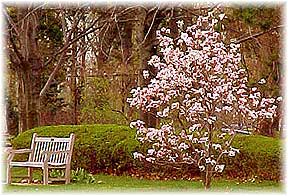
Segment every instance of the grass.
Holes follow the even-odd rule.
[[[92,184],[76,183],[72,183],[67,185],[63,184],[53,184],[46,186],[39,184],[34,184],[30,185],[23,183],[12,183],[12,185],[4,185],[1,190],[6,193],[25,192],[169,192],[202,192],[206,190],[204,190],[202,182],[198,180],[197,181],[179,180],[151,180],[134,178],[129,176],[112,176],[101,174],[94,175],[96,182]],[[283,192],[283,188],[281,183],[272,181],[251,181],[241,182],[234,180],[219,179],[215,179],[212,183],[212,188],[208,191],[213,192],[251,192],[255,193],[260,192],[275,192],[279,193]],[[26,170],[17,168],[13,173],[15,175],[23,174]],[[41,179],[40,171],[36,171],[36,173],[34,176],[35,179]]]

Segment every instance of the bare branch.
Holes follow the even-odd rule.
[[[16,23],[14,23],[12,19],[11,19],[9,15],[5,10],[4,12],[7,17],[8,20],[12,27],[12,29],[14,29],[18,36],[18,34],[19,34],[16,28],[16,26],[26,19],[29,16],[39,9],[47,4],[48,3],[44,3],[42,4],[30,11],[22,18]],[[10,29],[7,30],[10,31],[11,31],[11,27]],[[7,4],[6,7],[8,7]]]
[[[103,24],[99,26],[92,28],[98,21],[101,17],[100,17],[91,24],[86,30],[86,33],[84,30],[82,34],[81,34],[71,40],[70,41],[69,37],[65,45],[57,52],[53,54],[52,58],[49,59],[45,64],[45,66],[51,63],[53,59],[55,59],[60,53],[61,55],[55,67],[45,84],[40,93],[40,97],[42,97],[45,93],[49,87],[51,83],[59,69],[61,64],[62,64],[65,54],[65,52],[71,45],[72,44],[76,42],[83,37],[93,32],[98,29],[102,28],[106,23]],[[71,35],[72,31],[71,30],[69,35]]]
[[[16,25],[9,15],[6,11],[5,9],[4,12],[5,17],[6,15],[7,20],[11,26],[11,27],[15,32],[18,37],[19,35],[19,33],[16,27]],[[11,29],[8,29],[9,32]]]
[[[117,17],[115,14],[115,21],[118,32],[118,34],[120,41],[121,54],[122,58],[122,62],[125,62],[125,59],[123,45],[123,39],[122,38],[120,29],[118,24]]]
[[[110,56],[106,53],[107,52],[103,50],[103,41],[104,43],[105,39],[102,40],[101,38],[100,45],[100,49],[103,54],[107,57],[108,57]],[[104,38],[106,34],[107,33],[110,26],[110,24],[106,25],[108,24],[106,24],[103,26],[107,25],[106,29],[105,30],[103,36]]]
[[[64,51],[72,44],[79,40],[81,38],[93,32],[98,29],[102,28],[106,23],[105,23],[102,25],[92,28],[95,25],[94,23],[99,20],[99,18],[93,23],[94,25],[92,25],[85,30],[87,30],[86,32],[81,34],[74,38],[68,43],[65,45],[59,50],[52,55],[52,58],[51,58],[44,64],[47,65],[52,62],[53,59],[55,59],[55,57]],[[88,30],[89,29],[91,30]]]
[[[40,95],[40,98],[44,95],[46,91],[49,87],[51,83],[59,69],[61,64],[62,64],[65,54],[64,52],[63,52],[60,57],[54,69],[50,75],[44,86],[41,91],[39,95]]]
[[[145,41],[151,30],[155,21],[156,16],[159,10],[159,8],[158,6],[155,12],[150,26],[147,33],[146,34],[142,42],[141,41],[141,45],[145,43]]]
[[[231,43],[239,44],[240,43],[244,42],[248,40],[253,39],[267,33],[276,29],[284,27],[284,25],[279,25],[274,27],[273,27],[265,31],[262,31],[251,35],[243,38],[239,38],[241,39],[237,38],[235,41],[231,41]]]
[[[13,50],[16,55],[18,59],[19,64],[20,63],[24,61],[24,57],[22,55],[19,51],[16,45],[16,43],[15,43],[11,34],[11,33],[10,31],[9,39],[13,48]]]

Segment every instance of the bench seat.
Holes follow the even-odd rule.
[[[25,162],[12,162],[11,161],[10,166],[27,167],[31,167],[40,168],[44,167],[44,163],[42,162],[31,162],[27,161]],[[49,163],[48,161],[48,167],[51,166],[55,166],[59,167],[61,166],[65,167],[65,164],[63,163]]]

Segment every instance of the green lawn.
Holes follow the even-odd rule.
[[[200,192],[205,191],[201,182],[199,181],[175,180],[169,180],[165,181],[161,180],[152,180],[140,179],[127,176],[112,176],[101,174],[97,174],[99,175],[95,175],[96,183],[92,184],[72,183],[67,185],[61,184],[54,184],[46,186],[37,184],[27,185],[29,184],[12,183],[12,185],[3,185],[2,191],[6,193],[21,192],[76,192],[144,192],[151,191],[156,192],[160,191],[165,192]],[[213,181],[212,186],[210,191],[215,192],[275,192],[279,193],[283,192],[283,188],[280,183],[275,182],[271,181],[262,181],[257,180],[253,182],[251,181],[243,182],[239,182],[235,180],[217,179]],[[40,178],[40,173],[36,171],[35,179]],[[14,174],[19,174],[19,170],[15,170]],[[23,169],[20,173],[24,174],[22,173]]]

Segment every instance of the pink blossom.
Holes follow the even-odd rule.
[[[179,147],[177,147],[181,150],[185,150],[189,148],[189,146],[185,143],[180,143]]]
[[[225,14],[223,13],[221,14],[219,14],[219,19],[222,20],[225,18]]]
[[[176,22],[179,28],[182,28],[184,24],[184,21],[182,20],[180,20]]]
[[[186,42],[187,38],[188,38],[188,34],[187,33],[183,33],[182,31],[181,35],[181,39]]]
[[[218,172],[223,172],[223,171],[225,167],[225,165],[221,164],[223,165],[216,165],[215,167],[215,171]]]
[[[143,70],[143,75],[144,79],[147,79],[149,76],[149,71],[147,70]]]
[[[228,156],[235,156],[237,154],[233,151],[229,151]]]
[[[179,109],[179,102],[176,102],[174,103],[171,104],[171,109]]]
[[[265,84],[266,82],[266,80],[264,79],[260,79],[262,80],[258,81],[258,84]]]
[[[282,97],[277,97],[276,101],[277,100],[279,102],[283,101],[282,100]]]
[[[216,148],[215,149],[215,150],[219,149],[223,149],[222,148],[221,144],[212,144],[212,147]]]
[[[245,90],[241,88],[241,90],[240,88],[237,92],[237,94],[241,94],[246,92],[246,90]]]
[[[146,159],[145,157],[146,161],[153,163],[155,160],[155,158],[154,157],[147,157]]]
[[[156,151],[153,149],[148,149],[147,151],[149,155],[151,155]]]
[[[189,130],[192,132],[193,132],[197,129],[201,127],[201,124],[193,124],[190,128],[189,126]]]
[[[233,107],[229,106],[225,106],[221,109],[228,112],[231,112],[233,109]]]
[[[138,159],[145,158],[143,154],[136,152],[134,152],[133,155],[134,159]]]
[[[199,166],[200,171],[204,171],[205,170],[205,166],[201,165],[202,166]]]

